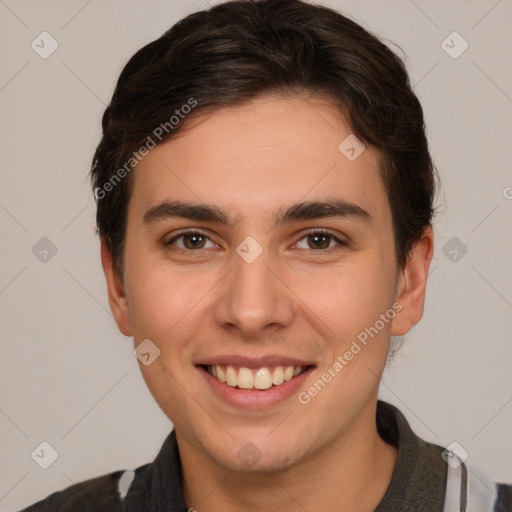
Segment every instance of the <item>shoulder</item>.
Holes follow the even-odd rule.
[[[512,512],[512,484],[506,484],[498,483],[497,486],[497,495],[494,512]]]
[[[174,428],[168,436],[153,462],[144,464],[132,470],[120,470],[75,484],[61,491],[53,493],[45,499],[33,504],[19,512],[111,512],[151,510],[163,510],[170,503],[169,499],[182,510],[184,506],[181,489],[181,469],[178,448]],[[161,495],[165,491],[166,497]]]
[[[401,510],[428,511],[467,510],[482,512],[512,512],[512,484],[497,483],[477,466],[466,462],[467,454],[460,454],[453,442],[446,447],[431,443],[417,436],[413,431],[402,413],[392,405],[379,401],[377,411],[377,425],[379,433],[384,440],[398,448],[398,456],[391,483],[378,509],[379,512]]]
[[[110,512],[121,511],[121,497],[119,491],[119,485],[121,477],[125,471],[120,470],[75,484],[61,491],[53,493],[45,499],[32,505],[19,512],[48,512],[53,511],[68,512],[87,512],[85,511]]]

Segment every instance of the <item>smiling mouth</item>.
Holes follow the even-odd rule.
[[[270,366],[255,369],[251,369],[243,366],[221,365],[216,364],[214,365],[200,365],[201,368],[219,381],[233,388],[249,390],[265,390],[282,385],[284,383],[293,379],[313,367],[312,365],[306,366],[284,366],[280,365],[269,367]]]

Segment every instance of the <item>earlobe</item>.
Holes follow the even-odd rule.
[[[101,261],[107,284],[109,304],[118,328],[123,335],[131,336],[132,332],[127,300],[125,294],[123,282],[115,267],[110,249],[105,239],[101,238]]]
[[[402,310],[393,320],[391,334],[395,336],[405,335],[411,328],[419,322],[423,314],[427,279],[430,265],[433,254],[433,232],[431,226],[425,228],[421,238],[412,249],[405,266],[402,270],[397,287],[397,293],[396,302],[402,305]]]

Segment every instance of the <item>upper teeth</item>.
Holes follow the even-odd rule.
[[[276,366],[271,370],[267,367],[252,370],[245,367],[236,368],[230,365],[210,365],[206,367],[208,372],[220,381],[232,387],[237,387],[247,389],[256,389],[263,390],[268,389],[273,385],[277,386],[289,380],[303,372],[306,367],[302,366],[285,366]]]

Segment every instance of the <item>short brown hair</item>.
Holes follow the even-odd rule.
[[[397,261],[401,267],[405,264],[410,251],[432,220],[436,175],[429,153],[421,105],[413,91],[403,61],[376,37],[348,18],[331,9],[297,0],[235,0],[186,16],[156,40],[143,47],[132,56],[121,73],[111,101],[104,113],[102,121],[103,135],[93,157],[91,179],[97,202],[97,232],[108,242],[118,273],[123,274],[123,255],[128,202],[130,197],[130,166],[136,166],[135,154],[150,138],[155,145],[166,142],[185,126],[189,118],[229,105],[239,104],[265,94],[313,94],[327,97],[347,113],[353,132],[363,141],[377,148],[381,155],[381,174],[391,209]],[[184,105],[191,105],[191,99],[196,107],[187,117],[180,115],[177,122],[170,122],[172,114],[177,119]],[[153,135],[157,126],[167,126],[158,140]]]

